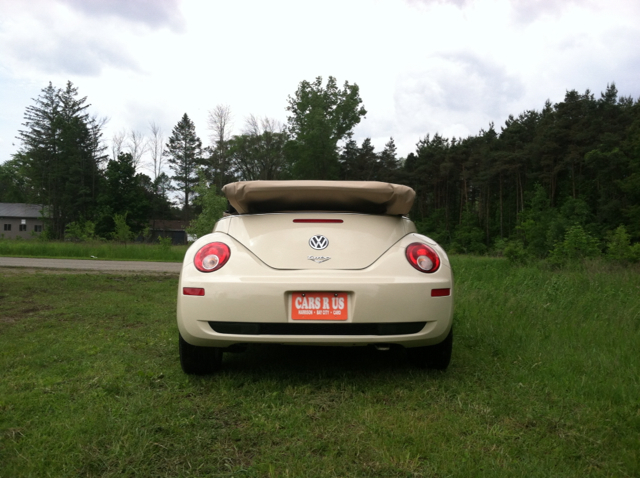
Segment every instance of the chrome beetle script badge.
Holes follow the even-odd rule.
[[[329,244],[328,240],[325,236],[321,235],[315,235],[309,240],[309,244],[312,249],[317,250],[322,250],[326,248]]]
[[[309,255],[307,260],[311,260],[317,263],[322,263],[331,259],[331,257],[325,256],[317,256]]]

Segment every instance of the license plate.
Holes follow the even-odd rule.
[[[348,294],[343,292],[294,292],[291,296],[291,316],[292,320],[320,320],[343,321],[347,320],[348,316],[347,301]]]

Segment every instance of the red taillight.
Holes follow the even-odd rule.
[[[343,223],[343,219],[294,219],[293,222],[296,223]]]
[[[205,290],[206,289],[202,288],[183,287],[183,295],[200,296],[204,296],[205,294]]]
[[[444,288],[440,289],[432,289],[431,292],[431,296],[434,297],[439,297],[450,296],[451,294],[451,289],[449,288]]]
[[[426,273],[432,273],[438,270],[440,263],[440,258],[434,249],[427,245],[422,243],[413,243],[406,247],[406,257],[410,264],[418,271]]]
[[[226,244],[219,242],[215,242],[206,245],[199,249],[194,258],[194,264],[197,269],[202,272],[212,272],[218,270],[226,264],[230,257],[230,249]]]

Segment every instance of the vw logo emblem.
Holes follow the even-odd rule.
[[[328,239],[324,236],[320,235],[315,235],[309,240],[309,244],[312,249],[317,250],[322,250],[328,247],[329,243]]]

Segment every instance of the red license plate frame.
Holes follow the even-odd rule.
[[[290,301],[291,319],[294,321],[316,320],[329,321],[346,321],[348,318],[348,293],[344,292],[292,292]]]

